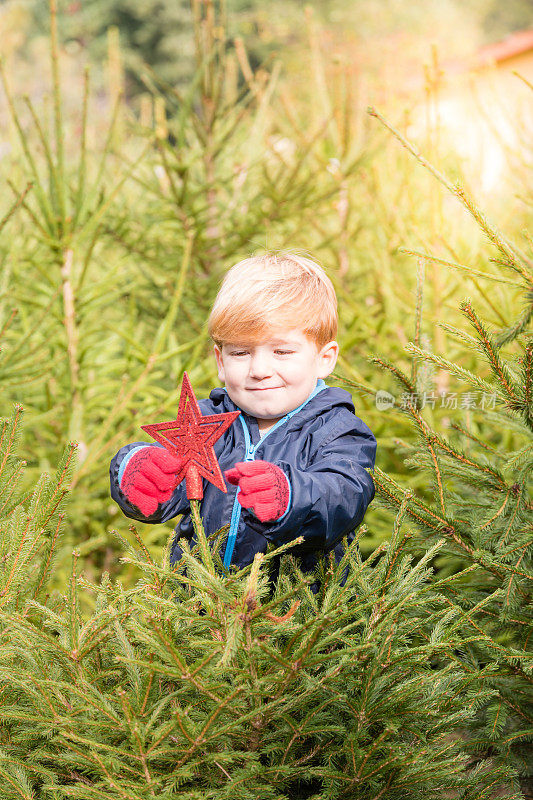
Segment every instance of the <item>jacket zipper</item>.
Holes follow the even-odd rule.
[[[240,488],[239,487],[235,496],[230,526],[226,546],[223,564],[228,570],[235,545],[237,531],[241,513],[242,507],[237,498]],[[251,438],[246,424],[241,414],[239,417],[243,426],[245,441],[245,456],[244,461],[253,461],[256,447],[251,444]]]
[[[242,507],[237,498],[240,488],[239,486],[235,497],[230,526],[228,534],[223,564],[228,570],[234,548]],[[292,415],[291,412],[281,419],[265,434],[255,446],[251,442],[251,437],[247,426],[241,414],[239,418],[242,424],[245,438],[245,456],[244,461],[254,461],[255,453],[260,444],[264,441],[267,436]]]

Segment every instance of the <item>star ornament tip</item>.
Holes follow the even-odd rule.
[[[161,444],[172,454],[184,460],[182,466],[176,477],[176,486],[186,477],[187,499],[203,499],[202,476],[226,494],[227,490],[213,446],[239,415],[241,411],[236,411],[203,416],[192,388],[188,375],[184,371],[176,420],[140,426],[144,431]]]

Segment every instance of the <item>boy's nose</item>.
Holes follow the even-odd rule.
[[[271,375],[272,369],[268,356],[256,355],[250,359],[250,377],[261,378]]]

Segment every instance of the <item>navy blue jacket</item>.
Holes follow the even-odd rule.
[[[230,522],[228,536],[220,552],[225,567],[234,564],[241,568],[250,564],[256,552],[266,553],[269,541],[278,546],[303,534],[304,542],[291,549],[304,573],[313,573],[319,554],[333,550],[338,564],[344,552],[342,538],[346,535],[350,543],[375,493],[374,481],[366,468],[374,468],[377,445],[374,434],[356,414],[350,394],[344,389],[327,386],[320,378],[315,388],[306,401],[281,419],[261,437],[256,419],[235,405],[224,388],[213,388],[208,398],[197,401],[203,415],[240,410],[240,415],[213,446],[223,473],[237,462],[259,459],[270,462],[281,468],[289,480],[290,490],[289,504],[282,518],[272,522],[262,522],[249,510],[242,507],[236,497],[240,487],[227,483],[227,495],[203,478],[201,513],[205,531],[208,536]],[[179,484],[169,500],[159,505],[155,513],[146,517],[127,501],[120,488],[120,480],[128,459],[136,448],[153,442],[135,442],[121,448],[112,460],[110,468],[111,494],[126,516],[146,523],[160,523],[182,514],[169,555],[171,566],[182,557],[178,539],[183,537],[196,542],[184,480]],[[279,573],[279,558],[273,561],[270,576],[273,585]],[[314,592],[318,591],[319,582],[310,585]],[[346,581],[346,570],[341,585]]]

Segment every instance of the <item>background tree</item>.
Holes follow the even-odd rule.
[[[225,528],[206,539],[200,524],[197,544],[192,550],[183,539],[184,558],[171,571],[168,564],[170,540],[160,563],[155,561],[132,525],[132,543],[120,537],[125,552],[143,573],[140,582],[128,591],[105,575],[99,585],[90,585],[78,572],[76,550],[66,591],[49,590],[50,569],[62,527],[58,501],[63,501],[74,449],[70,445],[54,479],[43,475],[30,499],[20,494],[20,476],[23,466],[14,454],[21,413],[20,407],[0,430],[0,789],[5,800],[79,797],[88,800],[171,798],[299,799],[386,795],[391,800],[438,798],[449,791],[467,800],[520,799],[510,767],[498,756],[478,756],[467,732],[477,708],[496,694],[487,684],[490,670],[466,668],[452,653],[476,641],[482,646],[487,637],[468,631],[468,619],[459,606],[445,601],[441,591],[451,578],[431,585],[428,564],[441,546],[432,547],[415,565],[407,555],[402,522],[409,496],[403,500],[391,540],[363,562],[353,542],[338,567],[322,560],[319,570],[323,580],[320,595],[314,596],[292,555],[284,554],[274,596],[269,600],[268,562],[291,546],[272,548],[243,570],[229,574],[220,561],[219,547]],[[81,584],[96,594],[93,612],[84,615],[79,603]],[[350,570],[344,588],[338,582],[346,565]]]
[[[422,551],[443,536],[447,542],[436,565],[447,575],[469,566],[474,568],[465,581],[442,589],[446,600],[460,604],[468,614],[471,628],[490,637],[490,644],[473,644],[461,649],[459,658],[474,668],[491,666],[491,684],[499,693],[479,714],[476,733],[479,749],[510,751],[521,774],[524,791],[530,795],[532,787],[533,692],[531,638],[533,631],[531,595],[533,587],[533,504],[531,476],[533,466],[533,338],[530,325],[533,314],[533,260],[489,222],[461,185],[453,185],[375,110],[369,109],[441,184],[460,200],[479,225],[495,250],[498,264],[522,302],[522,312],[503,329],[490,332],[468,298],[460,306],[474,335],[441,321],[440,326],[485,358],[486,368],[475,375],[452,360],[419,346],[423,321],[423,270],[420,277],[415,341],[405,346],[414,358],[410,375],[378,355],[371,360],[392,375],[403,393],[399,412],[409,416],[417,434],[417,444],[397,442],[407,466],[424,472],[431,489],[430,499],[415,497],[407,503],[406,515],[418,533],[412,543],[414,553],[418,542]],[[445,436],[436,419],[429,419],[423,409],[429,394],[429,408],[444,404],[436,392],[420,391],[418,360],[445,369],[482,398],[479,420],[469,423],[452,422],[453,435]],[[399,483],[378,469],[376,482],[379,502],[396,511],[404,499]],[[431,253],[411,253],[419,258],[421,269],[425,260],[432,261]],[[500,431],[499,442],[492,442],[492,430]],[[447,266],[468,270],[467,266],[449,262]]]

